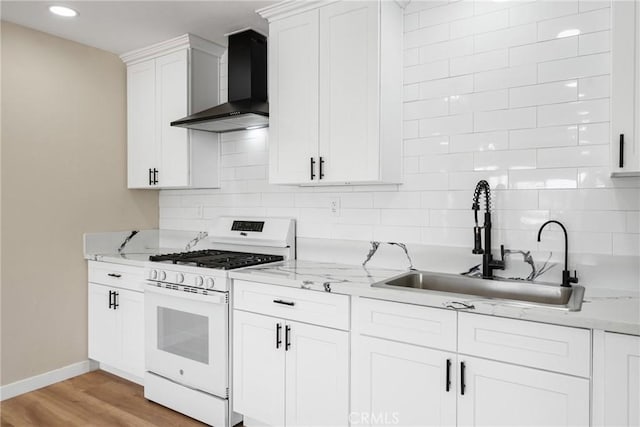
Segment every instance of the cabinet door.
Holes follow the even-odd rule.
[[[347,332],[295,322],[287,322],[288,331],[285,338],[289,344],[286,353],[286,426],[349,426],[349,341]]]
[[[271,23],[269,31],[269,93],[270,113],[269,136],[269,178],[271,183],[307,183],[311,181],[311,159],[317,162],[318,140],[318,10],[313,10]],[[316,162],[314,182],[318,177],[318,166]]]
[[[285,424],[285,362],[284,339],[284,321],[274,318],[242,311],[234,310],[233,341],[233,410],[257,421],[273,426]],[[276,345],[276,340],[278,336],[277,325],[281,326],[280,332],[281,344]]]
[[[116,311],[109,307],[110,303],[110,293],[112,289],[105,286],[89,283],[88,288],[88,354],[89,358],[108,365],[116,367],[121,359],[121,346],[119,338],[119,320]]]
[[[640,337],[609,333],[605,333],[605,375],[604,379],[605,385],[605,426],[640,426]]]
[[[560,374],[459,355],[458,369],[462,370],[460,364],[465,363],[464,373],[458,372],[466,386],[459,385],[458,402],[458,425],[466,426],[588,426],[590,421],[589,408],[590,391],[589,380]]]
[[[640,175],[640,143],[638,139],[640,134],[640,6],[637,1],[613,1],[612,6],[612,48],[611,104],[611,128],[612,133],[611,148],[611,170],[613,174],[624,175]]]
[[[117,294],[116,298],[119,305],[116,310],[120,318],[121,330],[120,336],[122,349],[121,354],[121,366],[123,370],[136,376],[142,378],[145,370],[144,361],[144,294],[141,292],[136,292],[124,290],[116,290]]]
[[[370,1],[346,2],[333,3],[320,9],[320,139],[319,154],[324,161],[322,181],[337,182],[375,181],[379,179],[379,73],[379,2]]]
[[[150,183],[150,169],[158,167],[157,158],[155,118],[156,105],[155,100],[155,62],[153,59],[127,67],[127,117],[128,183],[128,188],[146,188],[153,187]]]
[[[456,360],[454,354],[412,345],[363,336],[359,336],[355,341],[352,374],[352,397],[353,405],[351,415],[351,424],[374,425],[426,426],[456,426],[456,383],[455,376]],[[449,378],[451,384],[447,387],[447,360],[450,361]]]
[[[161,57],[156,59],[156,81],[157,88],[156,97],[157,119],[156,126],[159,137],[160,157],[161,161],[158,170],[158,186],[163,188],[170,187],[184,187],[189,185],[189,131],[184,128],[170,126],[171,122],[184,117],[188,115],[189,100],[188,95],[188,50],[184,49]]]

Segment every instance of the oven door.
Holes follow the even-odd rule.
[[[228,309],[227,294],[213,291],[206,295],[168,289],[150,284],[145,287],[145,354],[146,370],[189,387],[209,393],[223,398],[227,397],[228,377]]]

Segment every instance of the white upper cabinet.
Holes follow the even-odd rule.
[[[182,118],[193,112],[219,104],[219,59],[224,51],[223,47],[191,35],[185,35],[175,39],[122,55],[122,59],[127,65],[128,175],[128,188],[219,188],[219,143],[217,134],[169,126],[172,121]]]
[[[260,11],[261,15],[270,21],[269,76],[270,124],[270,183],[311,185],[365,183],[400,183],[401,168],[402,10],[396,2],[388,1],[333,2],[286,2]]]
[[[612,74],[611,78],[612,88],[611,99],[612,103],[611,122],[612,135],[611,146],[611,170],[612,176],[640,176],[640,143],[638,139],[640,135],[640,4],[636,1],[612,1]]]
[[[270,181],[274,183],[307,183],[312,182],[310,164],[313,159],[317,159],[318,153],[318,46],[318,10],[312,10],[284,20],[274,22],[270,26],[269,49],[269,106],[270,110],[269,127],[270,148],[269,153]]]

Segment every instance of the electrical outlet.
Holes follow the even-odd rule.
[[[336,217],[340,215],[340,199],[337,197],[333,197],[335,198],[330,198],[329,203],[329,204],[331,215]]]
[[[196,214],[197,218],[202,218],[203,216],[203,207],[204,206],[200,205],[196,207],[198,208],[197,209]]]

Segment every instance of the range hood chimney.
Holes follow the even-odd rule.
[[[229,35],[228,50],[228,102],[190,115],[181,119],[171,122],[171,126],[221,133],[242,130],[260,128],[268,126],[269,109],[267,99],[267,42],[266,37],[252,30],[248,30]]]

